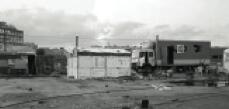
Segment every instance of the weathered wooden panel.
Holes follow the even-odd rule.
[[[130,61],[131,61],[130,57],[126,57],[122,56],[124,57],[118,56],[120,57],[115,56],[117,57],[113,56],[109,56],[111,57],[107,57],[107,67],[110,68],[117,68],[118,67],[122,68],[125,67],[123,68],[128,67],[126,68],[130,67]]]
[[[105,72],[106,72],[104,68],[93,68],[95,69],[91,70],[91,77],[105,77]]]
[[[78,76],[77,74],[78,78],[78,79],[82,79],[91,78],[91,69],[87,68],[79,68],[78,71]]]
[[[80,56],[78,57],[79,61],[78,59],[79,67],[80,68],[89,68],[94,66],[93,61],[93,57],[91,56]]]
[[[67,75],[68,77],[73,76],[74,76],[73,73],[73,57],[69,57],[67,60]]]
[[[118,74],[119,70],[115,68],[111,69],[113,68],[109,68],[108,70],[107,68],[107,76],[110,77],[118,77],[119,76],[119,72]]]
[[[130,68],[120,68],[118,74],[120,76],[130,76]]]
[[[69,74],[67,75],[74,75],[74,78],[81,79],[91,78],[102,77],[111,77],[126,76],[130,75],[130,62],[131,60],[129,56],[128,57],[126,56],[77,56],[79,57],[74,56],[75,60],[69,60],[69,63],[67,64],[73,64],[68,66],[73,68],[69,68]],[[77,65],[78,62],[78,67]],[[78,61],[77,59],[78,57]]]
[[[73,57],[72,60],[73,63],[72,64],[73,70],[72,68],[72,73],[74,76],[74,78],[78,78],[78,64],[77,60],[78,62],[77,57]]]
[[[0,67],[7,67],[8,66],[8,62],[7,59],[1,59],[0,62]]]
[[[93,56],[94,68],[105,68],[105,56]]]
[[[109,77],[113,77],[126,76],[130,76],[130,68],[109,68],[107,71],[107,76]]]

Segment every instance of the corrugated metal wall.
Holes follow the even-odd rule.
[[[114,77],[123,76],[129,76],[130,74],[130,66],[131,68],[130,63],[130,57],[124,56],[111,56],[107,58],[107,70],[108,76]]]
[[[74,78],[81,79],[91,78],[102,77],[114,77],[125,76],[129,76],[130,74],[130,64],[131,60],[130,56],[78,56],[78,66],[74,66],[73,68],[73,65],[76,65],[77,61],[76,57],[72,57],[68,59],[68,76],[74,76]]]

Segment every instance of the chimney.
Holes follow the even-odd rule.
[[[77,56],[78,46],[79,36],[75,36],[75,48],[73,50],[73,55]]]
[[[159,39],[159,35],[156,35],[156,41],[160,40]]]
[[[79,41],[79,36],[76,36],[75,39],[75,47],[77,50]]]

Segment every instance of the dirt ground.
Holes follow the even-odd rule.
[[[159,80],[150,81],[144,80],[129,81],[123,80],[79,80],[69,81],[65,79],[61,78],[38,78],[4,79],[0,79],[0,108],[9,109],[121,109],[127,107],[130,109],[140,109],[141,101],[146,99],[149,100],[149,105],[151,109],[217,109],[229,109],[229,88],[227,87],[216,88],[214,87],[194,86],[190,87],[186,86],[178,86],[171,84],[165,83]]]

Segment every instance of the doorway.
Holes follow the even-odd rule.
[[[174,47],[172,46],[168,46],[167,49],[167,64],[174,64]]]
[[[28,55],[28,73],[34,75],[36,74],[36,70],[35,59],[35,55]]]

